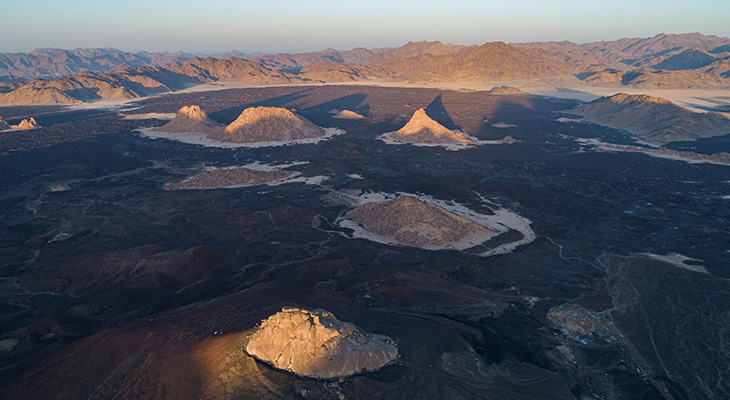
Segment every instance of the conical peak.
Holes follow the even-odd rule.
[[[208,119],[207,115],[199,106],[195,105],[190,105],[192,106],[187,106],[183,107],[179,110],[177,114],[179,117],[183,117],[191,119],[199,120],[203,120]]]

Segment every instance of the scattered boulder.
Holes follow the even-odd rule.
[[[398,351],[394,342],[386,336],[367,333],[358,330],[353,324],[341,321],[328,311],[321,309],[308,310],[297,308],[284,307],[281,311],[262,322],[257,331],[253,334],[245,348],[248,354],[277,368],[289,371],[298,375],[325,379],[341,377],[377,370],[398,357]]]
[[[403,195],[391,200],[366,203],[348,212],[347,217],[365,227],[368,231],[384,238],[389,242],[427,249],[455,249],[462,250],[484,242],[498,233],[483,226],[444,209],[436,205],[425,202],[415,197]]]
[[[50,190],[52,192],[60,192],[69,191],[70,189],[70,187],[66,185],[61,184],[51,185]]]
[[[265,107],[251,107],[244,110],[234,122],[227,126],[222,134],[216,134],[215,139],[227,142],[244,143],[271,142],[277,142],[297,140],[317,138],[326,136],[324,130],[311,122],[285,108],[275,107]]]

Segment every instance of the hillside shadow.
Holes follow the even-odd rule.
[[[442,95],[437,95],[425,109],[427,115],[449,129],[455,130],[453,129],[461,130],[461,127],[456,124],[451,117],[445,107],[443,103]]]
[[[276,107],[295,108],[294,103],[299,100],[307,97],[312,90],[310,87],[299,91],[256,101],[247,103],[210,113],[211,118],[218,122],[227,124],[233,122],[241,113],[245,109],[251,107],[265,106],[270,107]]]
[[[552,98],[528,95],[505,95],[500,97],[499,101],[491,111],[487,114],[476,132],[481,139],[500,139],[507,135],[511,135],[520,140],[524,139],[525,126],[550,117],[553,112],[566,110],[580,104],[578,100],[568,99]],[[510,126],[495,127],[494,124],[516,125]]]
[[[340,111],[343,110],[348,110],[356,112],[364,116],[370,111],[370,106],[363,103],[367,97],[367,94],[361,93],[354,93],[342,97],[305,108],[300,111],[303,113],[330,113],[334,110]]]

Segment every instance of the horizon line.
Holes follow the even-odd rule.
[[[579,45],[606,42],[610,42],[628,39],[649,39],[663,35],[667,36],[674,35],[676,36],[698,34],[703,36],[730,39],[730,37],[712,34],[707,34],[696,32],[669,33],[661,32],[651,36],[623,36],[618,38],[597,40],[581,42],[566,40],[537,40],[513,42],[509,42],[501,40],[493,40],[480,43],[467,44],[449,43],[445,43],[440,40],[412,40],[398,45],[366,47],[367,46],[357,46],[346,49],[338,49],[330,46],[316,50],[308,50],[291,52],[283,51],[274,51],[256,50],[246,51],[235,49],[215,51],[211,50],[161,50],[157,51],[140,49],[141,50],[127,50],[120,48],[110,46],[100,47],[83,47],[65,48],[52,46],[38,47],[28,51],[13,52],[11,51],[1,51],[2,54],[29,54],[36,51],[43,50],[58,50],[65,51],[92,49],[106,49],[135,54],[144,52],[151,53],[164,53],[168,54],[183,53],[191,54],[195,56],[200,55],[211,56],[215,54],[223,54],[237,52],[244,54],[301,54],[321,52],[330,49],[337,51],[349,51],[362,48],[370,50],[377,49],[397,48],[412,43],[418,43],[422,42],[433,43],[439,43],[449,46],[479,46],[490,43],[504,43],[510,45],[516,44],[539,43],[554,43],[567,42]]]

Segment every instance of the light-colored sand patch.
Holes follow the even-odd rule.
[[[354,179],[364,179],[364,177],[358,174],[347,174],[348,177]]]
[[[380,140],[391,145],[410,145],[418,147],[441,147],[450,151],[457,151],[472,148],[481,145],[492,145],[513,143],[516,141],[505,140],[507,139],[493,140],[480,140],[460,132],[463,135],[471,140],[471,143],[417,143],[402,141],[391,137],[397,132],[389,132],[376,137]]]
[[[121,108],[129,105],[132,103],[145,99],[157,96],[159,95],[148,96],[139,98],[129,99],[116,100],[110,99],[103,99],[94,101],[64,105],[61,106],[71,110],[84,110],[105,109],[109,109],[113,110]]]
[[[671,153],[671,150],[663,149],[654,146],[654,148],[642,148],[635,146],[621,145],[606,143],[594,138],[577,138],[574,140],[582,146],[591,147],[599,151],[612,152],[626,152],[644,154],[651,157],[680,161],[690,164],[704,164],[721,165],[726,166],[730,165],[730,161],[715,159],[699,158],[706,156],[698,153],[694,156],[676,153]]]
[[[562,117],[560,119],[559,117],[556,121],[565,123],[572,122],[570,123],[574,123],[589,122],[583,119],[579,119]]]
[[[517,127],[517,125],[513,124],[506,123],[502,122],[499,122],[492,124],[492,127],[499,128],[510,128]]]
[[[169,120],[173,119],[176,115],[175,113],[152,113],[134,114],[130,114],[118,113],[122,118],[126,120],[135,120],[152,119],[165,120]]]
[[[285,177],[280,179],[276,179],[263,183],[245,183],[222,186],[210,187],[192,187],[176,188],[172,190],[197,190],[220,189],[232,189],[259,186],[278,186],[293,183],[303,183],[307,185],[320,185],[331,177],[322,175],[312,176],[305,176],[300,172],[292,171]],[[280,171],[294,166],[305,165],[309,162],[296,162],[285,164],[268,164],[262,163],[256,162],[239,166],[217,167],[211,167],[209,166],[203,167],[201,172],[208,172],[218,170],[231,170],[244,168],[250,170],[264,172]],[[195,174],[180,182],[184,183],[189,181],[199,174]]]
[[[670,253],[665,255],[661,255],[649,253],[640,253],[640,255],[648,257],[652,259],[664,262],[675,266],[683,269],[699,273],[709,274],[705,267],[701,265],[689,264],[686,262],[691,261],[700,263],[704,263],[702,260],[691,258],[678,253]]]
[[[425,202],[431,203],[457,215],[480,225],[494,232],[496,236],[510,230],[515,230],[521,233],[523,238],[515,242],[503,244],[495,248],[478,254],[483,257],[509,253],[521,245],[525,245],[535,240],[536,236],[530,226],[532,222],[478,195],[484,203],[495,215],[482,214],[454,201],[439,200],[427,195],[402,192],[393,193],[375,192],[362,192],[358,190],[341,190],[327,195],[325,201],[331,204],[341,204],[353,208],[360,206],[366,203],[390,200],[402,195],[416,197]],[[343,216],[334,221],[337,225],[354,230],[351,236],[346,237],[366,239],[385,244],[398,245],[379,235],[373,233],[348,218]],[[464,250],[485,243],[494,236],[468,237],[452,246],[459,250]]]
[[[0,340],[0,354],[5,353],[12,351],[15,346],[20,342],[18,339],[11,338],[9,339]]]
[[[272,182],[267,185],[272,186],[277,186],[285,184],[296,183],[303,183],[309,185],[314,185],[316,186],[320,185],[325,181],[330,179],[330,177],[322,175],[312,176],[304,176],[297,172],[294,172],[289,178],[279,181]]]
[[[164,139],[177,141],[190,144],[202,145],[207,147],[228,148],[257,148],[304,144],[315,144],[330,139],[335,136],[344,134],[346,132],[337,128],[324,128],[325,134],[320,137],[305,139],[276,142],[264,142],[242,143],[223,142],[211,139],[204,133],[192,132],[178,133],[157,131],[153,128],[140,128],[136,130],[143,136],[153,139]]]
[[[291,167],[309,164],[309,162],[303,161],[294,162],[286,164],[268,164],[257,161],[256,162],[240,166],[249,169],[259,171],[266,171],[264,172],[287,169]]]

